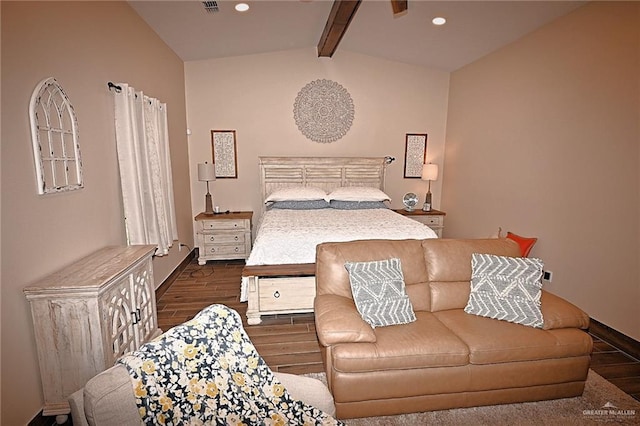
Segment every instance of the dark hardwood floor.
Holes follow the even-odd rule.
[[[620,350],[596,336],[592,335],[594,342],[594,348],[592,354],[590,367],[597,373],[640,402],[640,360],[636,359]]]
[[[317,339],[313,314],[304,314],[263,317],[263,324],[250,326],[246,324],[246,304],[239,301],[240,279],[244,261],[209,261],[205,266],[199,266],[194,258],[166,289],[161,289],[157,302],[159,327],[166,330],[191,318],[202,309],[214,303],[224,304],[238,311],[243,319],[246,330],[258,351],[272,370],[300,374],[324,371]],[[640,401],[640,361],[619,350],[593,334],[594,348],[591,361],[592,369],[628,394]]]
[[[263,317],[261,325],[246,325],[246,303],[240,303],[240,281],[244,261],[211,261],[200,267],[194,259],[157,300],[158,321],[161,329],[166,330],[191,318],[205,307],[215,303],[227,305],[240,313],[246,330],[255,347],[273,371],[301,374],[324,371],[316,334],[313,313]]]

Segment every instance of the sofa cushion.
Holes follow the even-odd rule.
[[[478,315],[521,324],[533,327],[542,328],[543,322],[542,313],[540,307],[543,262],[539,259],[520,258],[473,253],[472,258],[472,268],[471,289],[468,303],[465,309],[466,313]]]
[[[332,365],[335,370],[343,372],[364,372],[456,366],[463,366],[468,364],[469,352],[466,344],[453,333],[430,312],[416,312],[417,321],[411,323],[397,326],[375,328],[376,341],[372,343],[354,343],[338,344],[331,349]]]
[[[582,356],[591,352],[592,341],[588,334],[578,329],[570,328],[551,330],[545,330],[499,320],[468,314],[461,310],[452,310],[433,313],[444,325],[467,345],[469,349],[470,364],[487,364],[537,360]]]
[[[405,285],[400,260],[396,258],[382,260],[366,262],[346,262],[345,267],[348,272],[354,301],[357,308],[364,320],[373,327],[412,323],[416,318],[410,301],[405,291]]]
[[[442,310],[457,309],[461,309],[465,307],[468,302],[470,293],[470,285],[469,281],[462,281],[458,282],[430,282],[430,291],[432,303],[432,311],[434,312]]]
[[[494,239],[428,239],[422,241],[424,259],[428,265],[427,272],[430,290],[430,311],[434,312],[451,309],[463,309],[468,302],[470,289],[469,283],[471,279],[471,258],[473,253],[486,253],[505,256],[520,256],[519,245],[510,239],[502,238]]]
[[[427,280],[427,273],[421,244],[421,240],[369,240],[334,243],[325,243],[317,245],[316,254],[316,295],[331,294],[352,298],[348,272],[344,266],[344,262],[362,262],[380,259],[397,258],[401,261],[406,288],[405,289],[411,301],[414,311],[430,310],[430,295]]]

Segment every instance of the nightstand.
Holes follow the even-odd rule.
[[[394,211],[426,225],[428,226],[437,234],[438,238],[442,238],[442,234],[444,227],[444,218],[446,214],[445,212],[433,209],[430,211],[425,211],[418,209],[412,211],[408,211],[404,209],[395,209]]]
[[[252,241],[251,236],[251,221],[253,212],[247,211],[235,212],[213,214],[209,214],[201,213],[194,218],[197,223],[197,242],[199,254],[198,261],[199,265],[205,265],[207,260],[247,259],[250,253]]]

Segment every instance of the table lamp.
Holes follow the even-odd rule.
[[[211,195],[209,192],[209,181],[216,181],[215,168],[215,164],[206,163],[198,163],[198,181],[205,181],[207,185],[207,192],[205,198],[205,214],[214,214],[212,199]]]
[[[425,202],[423,205],[423,211],[432,211],[432,205],[431,198],[432,200],[432,195],[430,191],[430,184],[432,180],[437,180],[438,174],[438,165],[436,164],[429,163],[423,165],[421,179],[428,181],[429,186],[425,198]]]

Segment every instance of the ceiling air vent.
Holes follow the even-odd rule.
[[[215,13],[219,11],[219,9],[217,1],[203,1],[202,3],[204,6],[205,10],[209,13]]]

